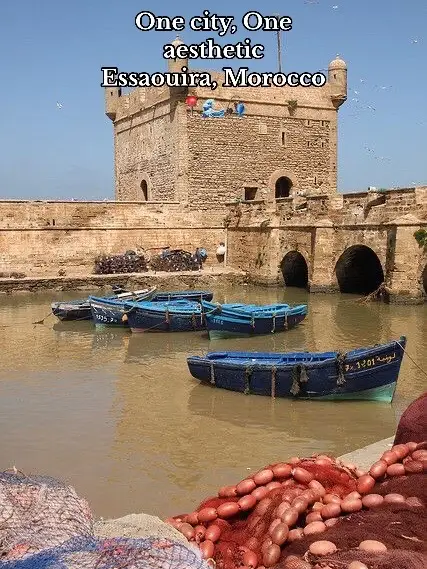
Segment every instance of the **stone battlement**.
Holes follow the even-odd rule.
[[[228,219],[238,222],[239,227],[256,225],[262,222],[261,218],[269,219],[269,226],[284,225],[299,225],[316,226],[321,225],[327,220],[333,224],[346,225],[358,225],[394,223],[405,225],[404,216],[411,216],[405,223],[411,225],[417,220],[422,224],[427,222],[427,186],[402,188],[343,194],[339,194],[335,196],[321,195],[300,195],[293,197],[276,200],[235,201],[227,203]]]

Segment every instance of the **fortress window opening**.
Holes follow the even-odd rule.
[[[140,185],[142,201],[148,201],[148,185],[146,180],[142,180]]]
[[[245,187],[244,190],[244,200],[247,201],[252,201],[256,199],[256,196],[258,188],[256,187]]]
[[[276,181],[275,188],[275,199],[277,199],[286,198],[290,196],[290,192],[292,188],[292,182],[289,178],[285,177],[281,177]]]

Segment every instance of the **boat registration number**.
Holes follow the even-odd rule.
[[[359,360],[352,364],[345,364],[345,372],[350,371],[357,371],[362,369],[371,368],[376,366],[380,364],[388,364],[392,362],[392,361],[396,359],[396,354],[394,351],[393,354],[382,356],[377,356],[370,358],[363,359]]]
[[[214,316],[213,321],[216,324],[223,324],[224,320],[223,322],[223,319],[215,317]]]
[[[111,323],[115,322],[115,319],[101,315],[96,315],[96,320],[97,320],[101,322],[107,323]]]

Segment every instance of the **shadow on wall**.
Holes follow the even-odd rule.
[[[380,285],[384,282],[385,277],[381,263],[378,257],[374,251],[365,245],[356,245],[350,247],[341,255],[336,264],[335,271],[340,291],[344,293],[354,293],[367,295],[377,290]]]

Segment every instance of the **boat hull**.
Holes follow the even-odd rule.
[[[118,301],[128,299],[135,296],[139,299],[143,299],[152,298],[156,291],[156,287],[150,287],[152,288],[134,292],[128,291],[118,292],[123,289],[118,289],[115,295],[107,297],[89,297],[89,299],[79,300],[64,302],[56,302],[51,304],[52,313],[61,321],[92,320],[91,298],[94,298],[101,302],[104,301]]]
[[[217,387],[248,394],[261,395],[285,398],[319,400],[365,400],[391,402],[394,396],[407,339],[402,337],[399,341],[370,348],[355,350],[342,355],[336,352],[330,352],[322,355],[303,352],[292,354],[272,354],[242,353],[242,357],[226,357],[227,353],[209,354],[204,357],[193,356],[187,359],[191,375],[200,381]]]
[[[52,303],[52,307],[51,305],[53,315],[57,317],[61,321],[66,321],[89,320],[92,318],[90,305],[85,301],[78,301],[74,303],[66,303],[62,302]]]
[[[128,327],[127,321],[123,318],[125,314],[125,310],[124,306],[116,306],[113,308],[107,305],[100,302],[91,302],[91,313],[92,319],[95,325],[104,327],[107,326],[113,326]]]
[[[229,338],[232,337],[248,337],[256,335],[267,335],[286,331],[292,329],[305,319],[307,312],[303,311],[294,314],[282,315],[258,318],[251,319],[247,318],[240,318],[226,314],[215,315],[206,313],[206,323],[210,340]]]
[[[145,332],[172,332],[199,331],[206,330],[205,318],[199,306],[195,303],[194,309],[179,310],[179,309],[162,310],[146,307],[139,307],[135,306],[131,311],[127,305],[127,312],[128,324],[132,332],[136,333]]]
[[[129,293],[123,293],[115,298],[105,298],[90,296],[89,301],[93,323],[97,326],[111,326],[128,327],[125,306],[126,301],[129,301],[132,293],[128,292]],[[142,301],[147,300],[152,298],[155,291],[155,287],[143,291],[139,291],[135,294],[140,296],[134,300]]]

